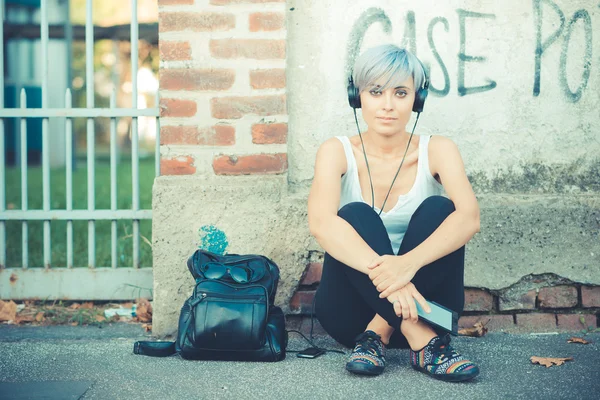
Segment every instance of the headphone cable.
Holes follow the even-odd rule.
[[[408,150],[416,127],[420,116],[420,112],[418,112],[406,149],[399,167],[394,178],[386,196],[383,204],[378,215],[382,213],[390,193],[397,178],[406,156]],[[370,182],[372,197],[372,209],[374,209],[374,190],[371,177],[370,170],[364,146],[364,143],[358,122],[356,111],[356,108],[353,108],[355,120],[358,132],[361,142],[366,165]]]

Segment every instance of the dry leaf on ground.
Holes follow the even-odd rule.
[[[72,309],[79,309],[81,306],[82,305],[78,303],[74,303],[70,305],[69,308]]]
[[[590,342],[582,338],[578,337],[572,337],[567,340],[568,343],[571,343],[588,344],[592,342]]]
[[[458,334],[463,336],[480,337],[484,336],[488,331],[488,330],[489,329],[484,326],[490,321],[488,320],[485,325],[480,321],[474,324],[475,325],[471,328],[459,329]]]
[[[70,325],[73,326],[77,326],[78,324],[78,322],[71,322]]]
[[[81,308],[86,309],[92,309],[94,306],[93,302],[84,302],[81,306]]]
[[[17,305],[11,300],[7,302],[0,300],[0,321],[15,321],[16,319]]]
[[[43,322],[45,320],[44,313],[45,312],[38,312],[36,315],[35,320],[38,322]]]
[[[145,330],[145,332],[148,332],[152,330],[152,324],[142,324],[142,328],[146,329]]]
[[[554,365],[560,366],[560,365],[564,364],[564,362],[573,360],[573,357],[564,358],[560,358],[542,357],[532,356],[530,359],[533,364],[538,364],[546,366],[548,368]]]
[[[106,318],[104,316],[100,315],[96,315],[95,318],[98,322],[102,322],[106,320]]]
[[[33,315],[17,315],[16,318],[15,322],[18,324],[20,324],[24,322],[33,322],[35,318]]]
[[[152,307],[150,303],[147,299],[141,298],[137,300],[136,309],[136,316],[135,320],[142,322],[152,322]]]

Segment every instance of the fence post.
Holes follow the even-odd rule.
[[[92,5],[92,0],[87,0],[86,11],[86,102],[87,108],[94,108],[94,50],[93,21],[92,17],[93,13]],[[93,118],[87,118],[87,169],[88,201],[88,211],[95,211],[95,130]],[[88,264],[89,268],[95,268],[95,220],[88,220]]]
[[[131,21],[131,68],[132,90],[132,108],[136,110],[138,106],[137,102],[138,90],[137,80],[138,66],[138,31],[137,8],[137,0],[131,0],[131,8],[132,12]],[[138,118],[134,116],[132,120],[132,211],[138,211],[140,207],[139,190],[139,157],[138,122]],[[140,241],[139,220],[133,219],[133,268],[140,268],[139,257],[140,252],[139,247]]]
[[[73,131],[72,118],[68,117],[66,119],[66,190],[66,210],[70,211],[73,210],[73,179],[72,175],[73,169]],[[73,268],[74,261],[73,260],[73,223],[71,219],[67,221],[67,268]],[[70,109],[72,106],[72,97],[71,90],[67,87],[65,95],[65,107]]]
[[[47,0],[41,0],[41,41],[42,63],[42,109],[48,109],[48,88],[48,40],[49,36],[48,25],[48,11]],[[42,119],[42,163],[43,185],[43,210],[49,213],[51,202],[50,186],[49,133],[49,118],[46,117]],[[44,234],[44,268],[51,268],[51,224],[50,220],[44,220],[43,224]]]
[[[21,207],[23,211],[28,210],[28,157],[27,152],[28,148],[27,137],[27,118],[21,118],[20,125],[21,175]],[[22,222],[22,268],[28,268],[28,221],[24,220]],[[22,87],[20,95],[20,109],[27,109],[27,102],[26,91]]]
[[[0,212],[5,211],[5,148],[4,144],[5,142],[4,119],[0,117]],[[0,88],[1,92],[0,101],[0,109],[4,109],[4,26],[4,11],[5,3],[4,0],[0,6],[0,62]],[[5,268],[6,266],[6,226],[4,220],[0,220],[0,269]]]

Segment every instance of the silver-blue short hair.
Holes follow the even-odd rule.
[[[375,86],[377,81],[384,82],[380,89],[381,90],[398,87],[407,79],[412,76],[415,87],[415,91],[422,87],[425,81],[425,72],[423,66],[416,56],[407,50],[392,44],[386,44],[371,48],[363,52],[357,59],[354,66],[352,77],[355,85],[358,89],[359,93],[366,89],[371,89]]]

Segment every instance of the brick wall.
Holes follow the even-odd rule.
[[[471,288],[465,288],[465,306],[463,315],[459,321],[459,328],[471,327],[478,321],[485,323],[490,332],[501,331],[514,333],[535,332],[578,331],[591,326],[597,328],[600,311],[600,287],[575,284],[561,284],[552,286],[545,286],[535,289],[517,291],[513,289],[502,291],[493,291]],[[313,298],[321,278],[322,262],[311,262],[307,266],[297,291],[290,301],[290,308],[294,314],[288,318],[292,326],[305,332],[310,329],[310,315]],[[315,319],[317,333],[324,333]],[[519,301],[510,301],[511,298]]]
[[[230,175],[265,174],[282,174],[287,172],[287,118],[285,88],[286,31],[285,24],[285,0],[159,0],[159,21],[161,140],[161,175],[200,175],[207,179]]]

